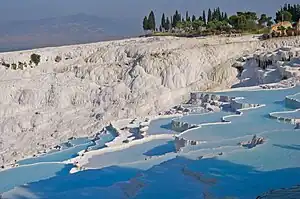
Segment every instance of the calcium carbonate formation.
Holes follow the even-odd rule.
[[[0,142],[0,165],[13,162],[22,158],[29,157],[39,151],[47,150],[71,137],[94,135],[111,121],[123,118],[134,118],[140,116],[155,115],[185,100],[189,92],[197,90],[204,91],[228,88],[240,81],[236,78],[239,72],[231,66],[236,59],[246,54],[253,54],[258,48],[263,52],[272,51],[281,46],[299,46],[299,37],[260,41],[251,36],[231,38],[216,37],[198,38],[180,38],[168,37],[136,38],[124,40],[51,48],[47,48],[24,51],[4,53],[0,53],[0,90],[0,125],[1,129]],[[34,63],[31,59],[33,54],[40,56],[40,62]],[[267,77],[265,81],[255,80],[255,84],[270,82]],[[242,79],[249,77],[242,74]]]

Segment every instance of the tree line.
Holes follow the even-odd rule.
[[[266,14],[261,14],[259,17],[256,12],[238,12],[235,14],[228,17],[228,14],[219,8],[204,10],[200,16],[190,15],[188,11],[183,16],[177,9],[174,14],[170,16],[167,16],[163,13],[160,20],[160,23],[157,27],[155,15],[152,10],[149,15],[144,17],[143,24],[143,28],[146,32],[148,30],[154,32],[167,32],[177,30],[182,30],[186,32],[205,31],[228,31],[232,29],[242,31],[256,31],[265,28],[271,27],[275,23],[273,22],[286,21],[297,22],[300,17],[300,4],[286,4],[276,11],[276,18],[273,20],[271,16],[267,16]]]
[[[299,21],[300,17],[300,4],[295,4],[293,5],[289,4],[285,4],[281,9],[276,12],[276,15],[275,22],[286,21],[295,22]]]

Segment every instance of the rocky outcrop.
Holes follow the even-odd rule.
[[[179,137],[175,137],[175,141],[174,141],[176,152],[182,151],[181,150],[181,149],[187,146],[193,146],[197,145],[201,143],[201,141],[187,140],[183,138]]]
[[[300,62],[300,47],[292,45],[290,46],[281,47],[273,51],[266,52],[266,51],[260,49],[252,55],[248,55],[244,57],[239,58],[233,65],[233,67],[237,68],[239,72],[240,83],[236,84],[235,87],[242,86],[253,86],[262,84],[266,84],[275,83],[288,79],[292,77],[298,77],[300,73],[299,74]],[[286,87],[292,86],[292,82],[286,82]]]
[[[258,137],[255,135],[254,135],[251,141],[245,142],[240,143],[241,146],[249,149],[256,147],[256,146],[264,143],[265,142],[264,138],[260,137]]]

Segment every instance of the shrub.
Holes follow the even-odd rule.
[[[33,53],[35,54],[30,55],[32,56],[30,57],[32,62],[35,63],[36,67],[40,62],[40,58],[41,56],[37,54]]]
[[[12,65],[12,69],[15,70],[17,69],[17,64],[13,63]]]
[[[10,66],[10,64],[6,63],[3,61],[1,64],[6,67],[7,70]]]
[[[62,60],[61,56],[56,56],[55,58],[55,62],[57,62],[57,63],[61,61]]]
[[[23,63],[19,61],[18,64],[18,68],[22,70],[24,69],[24,63]]]

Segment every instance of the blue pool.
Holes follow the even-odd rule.
[[[147,132],[148,135],[152,135],[163,134],[176,133],[172,130],[171,125],[171,121],[176,118],[174,117],[172,117],[168,118],[156,119],[150,122],[149,128]]]
[[[76,157],[78,152],[79,152],[86,149],[91,146],[93,146],[93,143],[91,142],[88,143],[79,145],[72,147],[56,152],[55,152],[48,154],[43,155],[39,157],[22,160],[17,163],[20,165],[25,165],[37,163],[42,162],[60,162]]]
[[[243,91],[219,92],[219,94],[235,97],[244,97],[240,102],[266,105],[255,109],[244,110],[240,116],[227,112],[210,113],[189,115],[178,118],[167,118],[154,120],[150,124],[148,135],[174,134],[188,141],[203,141],[183,147],[181,151],[176,153],[175,146],[176,142],[173,137],[148,140],[138,144],[91,157],[85,167],[96,169],[80,172],[74,175],[67,174],[68,165],[56,163],[71,157],[80,147],[94,149],[103,147],[106,142],[114,138],[113,134],[104,136],[96,142],[96,146],[88,146],[92,143],[78,140],[75,146],[60,152],[50,154],[34,159],[19,161],[27,165],[0,173],[0,192],[5,192],[3,196],[8,198],[19,199],[19,195],[29,198],[79,198],[92,199],[96,196],[103,198],[133,198],[140,199],[163,198],[202,198],[206,195],[215,198],[234,198],[251,199],[271,189],[288,188],[295,185],[300,184],[300,130],[296,129],[294,125],[271,118],[269,114],[273,112],[293,118],[300,116],[298,112],[282,112],[292,110],[291,107],[286,107],[285,101],[286,97],[300,92],[300,86],[291,89],[279,90]],[[188,123],[201,125],[201,127],[188,130],[180,134],[172,131],[170,127],[172,119]],[[251,140],[254,134],[264,138],[265,142],[250,149],[241,147],[239,143]],[[225,123],[212,125],[207,123],[219,122],[224,115],[230,123]],[[48,162],[31,165],[38,162]],[[19,186],[28,182],[26,186]],[[14,186],[20,187],[12,190]]]
[[[63,176],[64,175],[68,175],[69,171],[72,167],[72,165],[67,165],[59,163],[38,163],[40,164],[36,164],[28,166],[22,166],[7,170],[0,172],[0,193],[3,192],[7,191],[15,187],[16,186],[18,186],[29,183],[42,180],[43,179],[47,179],[57,175]]]

